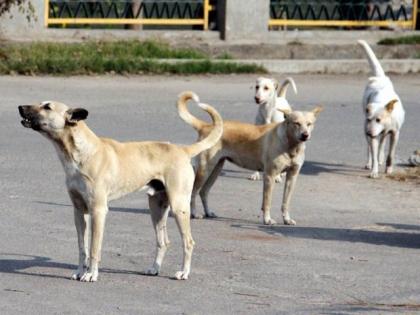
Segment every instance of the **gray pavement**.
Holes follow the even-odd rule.
[[[112,202],[106,228],[99,283],[84,283],[68,280],[77,262],[76,236],[71,205],[65,189],[64,174],[52,145],[36,133],[21,126],[16,105],[52,99],[90,110],[88,124],[97,134],[122,140],[167,140],[178,143],[190,143],[196,140],[195,131],[178,118],[174,104],[178,93],[187,89],[195,90],[203,101],[214,105],[225,118],[252,122],[257,108],[252,101],[255,76],[231,76],[172,77],[0,77],[0,199],[0,309],[2,314],[310,314],[420,313],[419,267],[420,249],[420,197],[418,184],[387,179],[371,180],[364,169],[366,145],[362,130],[363,118],[360,102],[367,76],[295,75],[299,94],[288,96],[296,109],[309,109],[318,104],[325,105],[307,149],[306,162],[293,197],[291,214],[298,224],[294,227],[279,225],[268,227],[261,225],[260,207],[262,183],[245,180],[249,172],[227,164],[225,176],[220,177],[210,195],[210,206],[221,217],[211,220],[195,220],[192,224],[196,244],[190,280],[181,282],[170,279],[181,264],[181,247],[179,235],[173,219],[169,219],[169,235],[172,242],[159,277],[148,277],[140,274],[153,260],[155,242],[145,194],[140,192]],[[418,76],[392,76],[408,114],[397,151],[401,163],[420,145],[419,132],[420,110],[418,95],[420,80]],[[279,184],[273,199],[273,217],[280,222],[281,185]]]

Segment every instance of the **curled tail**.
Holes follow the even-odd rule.
[[[285,97],[286,95],[289,84],[291,84],[295,94],[297,94],[297,90],[296,85],[292,77],[287,77],[278,90],[278,96],[281,97]]]
[[[384,77],[385,73],[379,61],[371,48],[366,41],[362,40],[358,40],[358,43],[363,47],[368,58],[368,61],[372,70],[374,74],[374,76],[380,77]]]
[[[203,151],[208,149],[215,145],[222,135],[223,131],[223,121],[220,115],[212,106],[205,104],[199,102],[199,97],[194,93],[189,91],[181,93],[178,99],[177,103],[177,107],[179,115],[184,121],[198,131],[199,131],[204,127],[209,125],[209,124],[191,115],[187,108],[187,103],[189,100],[193,100],[197,102],[199,107],[206,111],[211,117],[213,122],[213,127],[209,134],[205,138],[200,141],[188,146],[184,148],[188,154],[192,157],[196,156]]]

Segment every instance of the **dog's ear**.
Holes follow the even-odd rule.
[[[287,120],[292,112],[292,110],[288,109],[283,108],[285,109],[283,109],[277,108],[277,111],[282,112],[284,115],[285,120]]]
[[[370,102],[368,105],[367,103],[366,110],[366,114],[367,116],[371,116],[373,111],[372,110],[372,105]]]
[[[312,112],[315,116],[316,118],[319,114],[319,113],[323,111],[324,107],[321,105],[320,105],[316,107],[312,110]]]
[[[66,119],[68,123],[72,124],[76,124],[78,121],[86,119],[88,115],[88,111],[86,109],[80,108],[76,108],[72,109],[68,109],[66,113],[67,115]]]
[[[399,102],[397,101],[399,100],[396,99],[392,100],[385,106],[386,110],[390,113],[393,111],[395,103]]]

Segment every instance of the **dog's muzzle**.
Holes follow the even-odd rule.
[[[374,136],[375,135],[371,135],[373,134],[369,132],[366,132],[366,136],[367,136],[372,139],[378,138],[378,137],[383,135],[384,133],[384,131],[382,131],[382,132]]]
[[[309,134],[307,133],[303,133],[302,135],[301,133],[300,140],[303,141],[307,141],[309,138]]]
[[[40,130],[40,126],[34,121],[34,117],[29,111],[30,106],[26,105],[22,105],[18,107],[19,111],[20,114],[23,119],[21,122],[22,125],[26,128],[31,128],[35,130]]]

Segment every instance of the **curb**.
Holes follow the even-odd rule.
[[[153,59],[156,61],[175,64],[178,63],[195,62],[210,61],[216,63],[254,64],[262,66],[269,72],[275,74],[284,74],[282,73],[294,74],[361,74],[359,73],[368,74],[372,72],[366,59],[334,59],[330,60],[286,59],[281,60],[269,59],[231,59],[227,60],[219,59]],[[420,73],[420,59],[384,59],[380,61],[383,68],[386,73],[397,74]]]
[[[297,60],[291,59],[289,60],[234,60],[239,63],[253,63],[261,65],[270,72],[275,74],[282,73],[298,74],[302,73],[319,74],[357,74],[361,73],[366,74],[372,73],[368,63],[365,59],[316,60]],[[385,59],[380,61],[383,68],[386,73],[402,74],[415,73],[420,73],[420,59]]]

